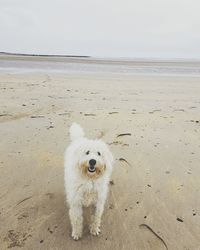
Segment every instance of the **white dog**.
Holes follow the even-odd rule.
[[[69,213],[72,229],[72,236],[74,240],[78,240],[82,235],[83,222],[82,207],[85,206],[95,205],[95,213],[92,217],[92,220],[90,226],[90,233],[93,235],[99,235],[100,229],[101,217],[104,209],[104,205],[107,197],[109,182],[112,170],[113,161],[113,157],[107,145],[101,140],[90,140],[84,137],[84,130],[77,124],[74,122],[70,128],[70,137],[72,142],[66,150],[65,157],[65,186],[68,204],[69,204]]]

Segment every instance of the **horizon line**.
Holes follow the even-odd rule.
[[[178,58],[176,57],[172,58],[168,58],[150,57],[102,57],[98,56],[82,55],[61,54],[47,54],[29,53],[20,53],[10,52],[0,51],[0,55],[20,56],[29,57],[27,56],[38,57],[52,57],[77,58],[81,58],[96,59],[115,60],[119,59],[120,60],[124,60],[143,61],[164,61],[168,62],[173,61],[179,62],[183,61],[192,62],[200,62],[200,57],[199,59],[195,58]]]

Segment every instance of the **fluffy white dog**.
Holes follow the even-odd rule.
[[[104,209],[104,205],[107,197],[109,182],[112,170],[113,161],[113,157],[107,145],[101,140],[92,140],[85,138],[83,129],[77,124],[74,122],[70,128],[70,133],[71,143],[66,150],[65,157],[65,186],[68,205],[69,203],[69,213],[72,229],[72,236],[74,240],[78,240],[82,236],[83,220],[82,210],[83,206],[87,207],[91,205],[95,205],[95,213],[92,217],[92,220],[90,226],[90,233],[93,235],[99,235],[100,229],[101,217]]]

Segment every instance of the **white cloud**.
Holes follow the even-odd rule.
[[[199,14],[200,4],[198,0],[99,0],[38,0],[0,0],[0,51],[5,51],[27,53],[56,54],[76,54],[106,57],[163,57],[200,58],[200,16]]]

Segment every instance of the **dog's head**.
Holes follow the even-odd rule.
[[[79,147],[76,152],[78,157],[78,161],[77,165],[78,167],[78,171],[80,171],[81,175],[90,179],[96,179],[102,176],[106,173],[110,174],[112,170],[113,158],[112,154],[109,149],[107,145],[101,140],[87,140],[87,139],[83,141]]]

